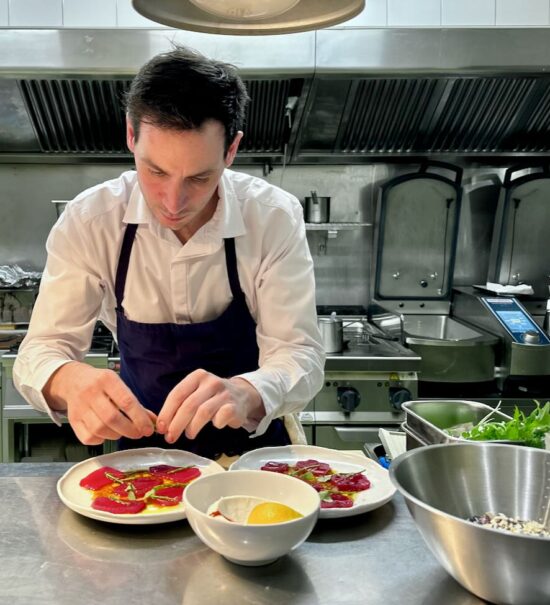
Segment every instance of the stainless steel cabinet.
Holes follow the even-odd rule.
[[[323,447],[341,450],[359,450],[364,451],[365,445],[371,448],[380,443],[378,435],[379,426],[324,426],[320,425],[315,427],[315,445]],[[390,430],[395,430],[393,425]]]

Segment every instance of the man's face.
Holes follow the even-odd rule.
[[[240,131],[224,156],[224,128],[222,124],[213,120],[206,121],[200,129],[183,131],[161,128],[142,122],[140,126],[139,137],[136,142],[132,125],[128,119],[127,124],[127,145],[134,154],[138,180],[145,200],[151,212],[162,225],[174,231],[181,238],[187,239],[212,217],[217,204],[217,187],[224,169],[232,164],[242,135]]]

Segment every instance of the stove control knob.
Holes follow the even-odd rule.
[[[522,338],[525,344],[539,344],[540,342],[540,338],[539,333],[533,330],[530,330],[523,333]]]
[[[355,410],[358,406],[360,402],[360,394],[355,388],[351,387],[337,387],[337,399],[339,404],[343,410],[346,414],[351,412]]]
[[[408,389],[400,387],[390,387],[389,392],[390,403],[393,408],[398,411],[402,411],[402,404],[412,399],[411,393]]]

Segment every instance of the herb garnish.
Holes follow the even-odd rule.
[[[461,436],[466,439],[477,441],[496,440],[515,441],[523,443],[528,446],[545,449],[545,434],[550,431],[550,400],[542,408],[537,400],[536,407],[528,416],[516,406],[514,412],[513,419],[509,421],[492,421],[480,422],[469,431],[463,432]]]

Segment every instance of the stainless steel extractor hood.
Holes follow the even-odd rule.
[[[321,157],[337,163],[363,162],[368,158],[384,156],[407,157],[416,155],[457,156],[494,156],[549,155],[550,148],[550,30],[546,29],[354,29],[325,30],[317,33],[315,75],[292,161],[305,162]]]
[[[300,121],[314,71],[315,33],[293,34],[292,45],[283,44],[274,48],[261,38],[220,37],[197,33],[166,30],[20,30],[0,29],[0,161],[92,161],[127,162],[130,157],[125,141],[125,121],[121,98],[141,65],[154,55],[171,49],[174,43],[183,44],[236,65],[244,79],[252,99],[246,116],[246,133],[239,152],[239,162],[281,162],[295,144],[296,123]]]
[[[550,156],[550,30],[544,28],[516,29],[384,29],[346,28],[267,37],[220,36],[166,29],[136,30],[24,30],[0,29],[0,161],[128,161],[121,97],[139,67],[156,53],[168,50],[173,42],[185,44],[210,56],[231,62],[239,68],[249,88],[251,99],[239,162],[344,163],[369,161],[373,158],[425,156]]]

